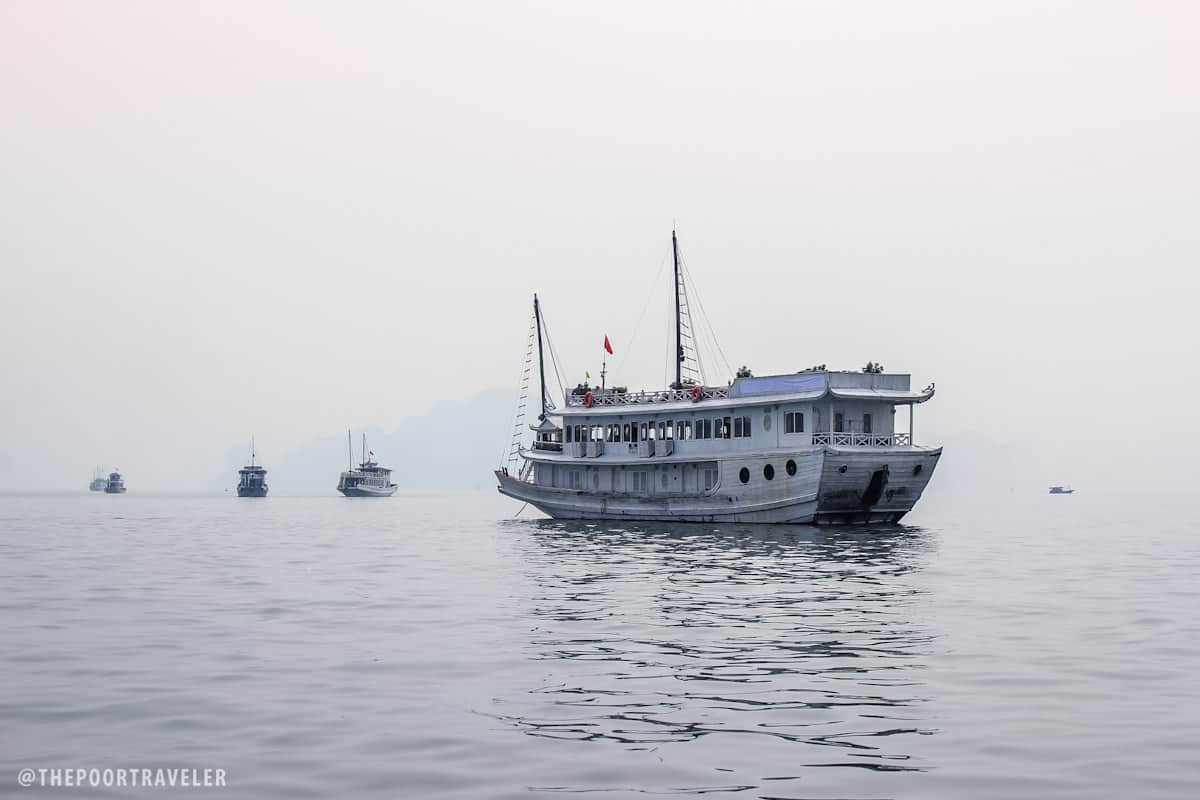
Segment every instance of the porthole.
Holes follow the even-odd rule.
[[[913,467],[912,474],[915,476],[920,475],[923,469],[923,464],[918,464]]]
[[[847,465],[843,465],[839,467],[838,472],[843,474],[847,472]]]
[[[739,478],[741,483],[745,484],[749,482],[750,477],[750,473],[748,468],[742,467],[739,473]]]
[[[786,471],[789,476],[795,476],[797,467],[794,460],[789,459],[786,463],[785,467]]]
[[[764,478],[769,481],[774,479],[775,474],[775,470],[772,464],[765,465],[763,470]]]

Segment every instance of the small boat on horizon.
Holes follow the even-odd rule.
[[[93,478],[89,485],[89,491],[96,492],[103,492],[105,489],[107,484],[107,480],[101,467],[97,466],[94,472]]]
[[[1074,489],[1069,486],[1054,485],[1049,488],[1049,494],[1055,495],[1058,494],[1074,494]]]
[[[347,497],[390,497],[397,491],[397,484],[391,482],[390,476],[391,470],[381,466],[375,461],[373,452],[367,449],[364,432],[362,445],[363,459],[357,468],[354,467],[350,434],[348,430],[348,448],[350,452],[350,469],[341,473],[337,487],[337,490]]]
[[[239,469],[239,482],[237,488],[237,497],[266,497],[269,490],[266,480],[267,470],[255,463],[256,455],[254,440],[252,435],[250,464]]]
[[[121,494],[126,492],[126,487],[123,478],[119,472],[115,470],[109,474],[104,487],[104,492],[108,494]]]

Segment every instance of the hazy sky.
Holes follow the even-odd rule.
[[[597,372],[603,335],[617,347],[618,382],[647,387],[663,383],[667,284],[654,282],[676,221],[687,262],[729,360],[768,374],[819,364],[857,369],[870,358],[939,386],[938,398],[918,412],[918,435],[978,433],[1026,452],[1064,480],[1191,487],[1191,456],[1200,440],[1195,344],[1200,340],[1200,11],[1187,2],[574,3],[6,2],[0,3],[0,488],[78,488],[96,463],[122,466],[134,485],[168,488],[203,482],[253,430],[265,452],[283,452],[353,424],[390,428],[444,400],[516,383],[533,291],[539,292],[570,379]]]

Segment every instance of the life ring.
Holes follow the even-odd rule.
[[[699,385],[692,386],[691,395],[691,399],[693,403],[699,403],[703,396],[703,387]]]
[[[593,392],[589,390],[585,393],[584,398],[584,406],[587,408],[591,408],[594,404],[594,397]]]

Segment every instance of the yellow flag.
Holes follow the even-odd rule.
[[[588,380],[590,380],[590,373],[586,371],[585,372],[585,381]]]

